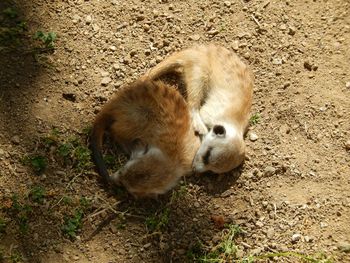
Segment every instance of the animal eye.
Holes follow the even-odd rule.
[[[226,130],[225,129],[222,125],[216,125],[213,127],[213,131],[215,135],[225,135]]]
[[[209,160],[211,153],[212,148],[208,148],[208,149],[204,156],[203,157],[203,162],[206,166],[207,165],[209,164]]]

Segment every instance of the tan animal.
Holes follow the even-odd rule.
[[[177,90],[162,83],[147,80],[138,81],[119,90],[115,95],[103,108],[96,118],[93,128],[91,139],[91,147],[94,161],[100,174],[110,182],[124,185],[129,192],[136,197],[154,197],[167,191],[173,187],[180,177],[190,172],[193,158],[200,145],[200,139],[195,136],[191,123],[190,114],[186,102]],[[103,161],[101,150],[103,141],[103,135],[108,129],[115,142],[123,147],[127,153],[131,155],[130,159],[122,169],[110,176]]]
[[[144,76],[151,79],[157,79],[169,73],[181,73],[186,89],[187,102],[190,108],[193,126],[198,133],[204,135],[201,145],[193,161],[193,169],[198,172],[212,171],[216,173],[223,173],[232,170],[238,166],[243,162],[245,155],[245,143],[243,137],[246,131],[249,121],[249,117],[252,101],[252,97],[253,77],[251,72],[245,64],[240,60],[236,54],[223,47],[212,45],[200,45],[173,54],[157,65]]]

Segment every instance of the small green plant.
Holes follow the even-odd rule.
[[[57,38],[57,37],[56,33],[52,32],[48,32],[46,33],[42,31],[37,31],[34,36],[34,39],[40,40],[43,44],[45,48],[50,49],[54,49],[54,45]]]
[[[172,194],[171,199],[171,203],[176,201],[182,197],[184,197],[187,193],[188,192],[187,185],[183,184],[184,185],[181,185],[179,189],[177,191],[173,191]]]
[[[23,163],[31,166],[35,173],[40,174],[45,171],[45,170],[47,167],[47,158],[41,155],[36,155],[34,156],[28,156],[23,159]]]
[[[156,213],[146,218],[145,224],[148,230],[152,232],[161,230],[165,229],[168,224],[170,212],[169,208],[165,208],[165,209],[160,212],[161,213]]]
[[[22,204],[19,200],[18,194],[14,194],[12,197],[12,202],[11,211],[19,227],[20,232],[23,234],[27,233],[29,227],[28,223],[30,215],[32,211],[32,207],[27,204]]]
[[[17,18],[18,16],[17,10],[13,9],[15,8],[9,7],[5,9],[4,9],[2,13],[7,17],[11,19]]]
[[[124,214],[122,213],[118,215],[119,221],[116,225],[116,228],[119,229],[125,229],[126,227],[126,219]]]
[[[85,210],[91,205],[91,201],[87,198],[86,197],[82,197],[81,199],[80,197],[79,204],[80,202],[80,207],[84,210]]]
[[[0,218],[0,234],[5,232],[7,223],[3,218]]]
[[[67,196],[63,196],[62,201],[65,205],[69,205],[73,203],[71,202],[73,202],[71,197]]]
[[[259,113],[256,113],[252,115],[250,119],[250,123],[251,125],[255,125],[259,123],[260,119],[260,117],[261,117]]]
[[[4,262],[5,258],[4,251],[1,247],[0,249],[0,262]]]
[[[93,165],[91,161],[91,152],[88,147],[82,144],[78,138],[73,137],[62,143],[58,146],[57,153],[63,160],[66,165],[68,164],[72,165],[72,167],[80,171],[91,169]]]
[[[69,237],[71,239],[75,239],[77,235],[77,233],[80,229],[82,225],[83,211],[80,209],[79,209],[75,211],[75,213],[70,217],[66,217],[63,225],[62,228],[63,233]]]
[[[90,205],[90,200],[85,197],[81,197],[79,201],[79,206],[75,211],[72,216],[66,217],[65,218],[62,228],[63,233],[71,239],[75,239],[77,234],[80,230],[82,226],[82,220],[84,216],[84,214],[86,210]]]
[[[198,240],[196,243],[187,250],[186,255],[187,259],[191,261],[192,262],[197,262],[202,258],[205,253],[205,249],[203,244],[202,242]]]
[[[82,134],[86,136],[90,136],[92,130],[92,126],[87,126],[82,129]]]
[[[75,158],[75,166],[78,170],[82,170],[89,169],[92,167],[91,156],[91,152],[88,147],[82,145],[78,145],[75,149],[73,155],[74,160]]]
[[[10,258],[11,262],[13,263],[22,262],[23,260],[23,258],[21,254],[17,251],[12,251],[12,252],[9,258]]]
[[[223,231],[221,242],[213,248],[208,251],[200,241],[196,241],[198,242],[188,250],[186,254],[188,259],[192,260],[192,262],[200,262],[207,263],[211,262],[217,263],[232,262],[236,262],[237,256],[236,256],[238,249],[235,243],[235,239],[238,235],[242,233],[241,228],[237,225],[230,224],[225,226],[226,227]]]
[[[35,203],[42,204],[44,203],[45,191],[45,189],[40,186],[36,186],[32,188],[29,194],[29,198]]]

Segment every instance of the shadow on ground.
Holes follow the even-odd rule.
[[[33,21],[33,17],[29,17],[29,11],[26,4],[13,1],[0,1],[0,84],[0,110],[5,119],[2,120],[1,130],[1,134],[6,135],[10,138],[15,135],[25,135],[28,126],[33,126],[33,118],[26,117],[31,115],[32,104],[35,100],[36,91],[32,89],[40,88],[35,85],[36,80],[42,73],[42,67],[37,60],[39,54],[35,47],[38,45],[31,34],[31,26],[35,26],[35,28],[39,28],[40,22]]]

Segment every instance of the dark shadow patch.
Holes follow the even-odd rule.
[[[25,3],[18,3],[15,1],[0,1],[0,8],[0,84],[0,109],[2,116],[4,116],[2,132],[10,137],[16,134],[26,135],[28,126],[33,126],[33,119],[30,115],[31,109],[35,94],[33,87],[37,88],[33,84],[42,73],[42,68],[35,58],[41,52],[35,48],[38,44],[29,29],[29,5]],[[35,21],[30,21],[30,24],[39,24]]]
[[[226,195],[225,192],[228,191],[234,191],[237,187],[237,181],[240,177],[244,168],[241,166],[232,171],[222,174],[217,174],[210,172],[205,173],[192,176],[187,179],[190,183],[196,184],[203,188],[208,194],[213,195]]]

